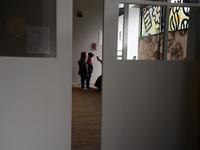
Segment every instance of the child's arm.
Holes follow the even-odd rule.
[[[101,62],[102,64],[102,60],[98,57],[97,56],[97,60]]]

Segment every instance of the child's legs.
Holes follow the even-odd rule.
[[[86,83],[86,87],[89,87],[90,85],[91,75],[90,73],[89,77],[87,77]]]
[[[81,77],[81,85],[82,89],[84,89],[85,83],[85,81],[87,77],[87,75],[80,75]]]

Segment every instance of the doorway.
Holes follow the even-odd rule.
[[[74,0],[73,3],[73,50],[72,69],[73,67],[72,74],[72,138],[71,136],[72,142],[72,150],[87,149],[100,150],[100,141],[101,119],[101,91],[96,87],[94,85],[97,79],[101,75],[102,69],[102,64],[98,61],[96,57],[102,58],[102,39],[103,17],[103,0],[96,1],[88,0],[82,1]],[[80,76],[78,75],[78,71],[79,67],[78,62],[83,51],[94,54],[94,57],[92,61],[93,67],[93,71],[90,82],[91,89],[84,91],[81,89]],[[96,50],[93,46],[93,44],[96,44]],[[87,3],[87,5],[84,4]]]

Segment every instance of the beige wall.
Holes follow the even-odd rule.
[[[80,84],[80,78],[78,75],[78,60],[80,59],[80,55],[82,51],[91,52],[95,55],[95,57],[93,61],[94,71],[94,72],[91,79],[91,83],[94,83],[99,75],[101,75],[101,64],[96,60],[96,56],[98,56],[102,57],[102,46],[98,44],[98,49],[96,50],[92,50],[92,43],[98,43],[98,34],[99,30],[102,30],[103,18],[103,0],[74,0],[73,3],[73,64],[72,62],[73,72],[72,71],[73,76],[72,83],[75,83]],[[82,18],[81,18],[77,16],[78,12],[78,11],[82,11],[83,15]]]

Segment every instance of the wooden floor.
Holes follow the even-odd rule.
[[[97,89],[89,89],[86,91],[82,91],[80,87],[73,87],[72,90],[72,149],[70,150],[100,150],[100,140],[101,110],[101,92]]]

